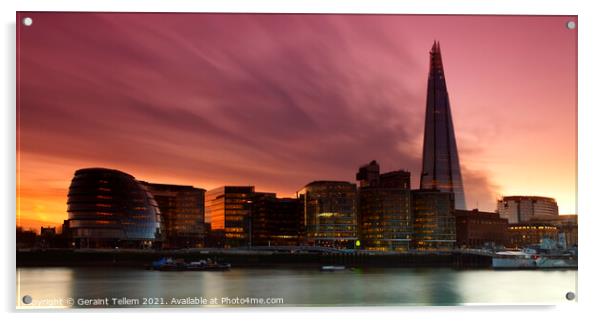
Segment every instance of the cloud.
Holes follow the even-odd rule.
[[[469,169],[463,166],[462,169],[462,176],[466,199],[467,209],[478,208],[484,211],[495,211],[496,207],[496,200],[499,195],[500,186],[499,186],[490,180],[486,172],[476,169]]]
[[[412,171],[412,186],[418,188],[421,159],[429,46],[433,38],[442,39],[443,52],[460,152],[468,206],[494,210],[496,191],[516,183],[497,164],[507,152],[525,155],[535,153],[531,143],[519,150],[525,131],[536,132],[525,123],[548,124],[555,134],[554,147],[563,136],[574,145],[574,140],[557,124],[566,122],[566,117],[550,117],[558,122],[541,122],[541,111],[524,102],[539,102],[546,113],[568,110],[546,99],[565,92],[567,75],[558,71],[558,77],[544,73],[550,65],[574,66],[567,62],[565,32],[556,38],[525,32],[525,24],[505,22],[508,16],[473,20],[470,29],[463,29],[465,17],[444,16],[308,15],[155,14],[112,14],[30,13],[37,23],[19,32],[19,148],[24,164],[35,164],[36,168],[22,168],[24,190],[56,188],[36,179],[45,174],[48,181],[67,183],[76,167],[107,166],[127,171],[146,181],[178,182],[209,188],[224,184],[254,184],[261,190],[290,194],[314,179],[353,180],[357,167],[376,158],[383,171],[406,169]],[[554,38],[556,51],[530,40],[530,36],[542,41]],[[545,64],[523,63],[526,54],[547,59]],[[551,35],[552,20],[547,24],[537,24],[541,34]],[[537,79],[563,80],[552,87]],[[523,168],[532,172],[545,169],[527,163]],[[56,172],[47,159],[64,165]],[[509,75],[526,83],[506,82]],[[551,158],[546,150],[538,152],[539,157]],[[492,182],[489,173],[495,173],[499,182]],[[568,166],[554,166],[555,172]]]
[[[78,158],[85,162],[110,162],[129,168],[132,164],[176,175],[198,177],[200,181],[248,182],[290,192],[315,179],[353,179],[354,170],[368,159],[376,158],[387,167],[418,169],[419,158],[400,149],[400,145],[414,144],[421,132],[419,119],[423,111],[420,97],[404,89],[405,78],[394,70],[417,70],[415,62],[378,27],[368,28],[339,16],[317,17],[284,16],[236,17],[226,20],[211,16],[162,16],[161,24],[153,25],[154,17],[97,16],[85,21],[74,15],[59,15],[54,23],[23,41],[23,57],[28,63],[21,73],[22,103],[21,127],[23,151],[67,158]],[[49,35],[53,41],[34,41]],[[70,43],[76,44],[76,50],[68,50]],[[76,23],[80,26],[75,29],[65,27]],[[382,64],[395,63],[383,69]]]

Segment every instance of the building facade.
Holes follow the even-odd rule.
[[[19,249],[26,249],[33,248],[35,245],[37,236],[35,231],[33,230],[25,230],[21,227],[17,226],[16,229],[16,248]]]
[[[205,190],[191,186],[161,184],[142,182],[153,196],[156,201],[161,212],[161,216],[163,243],[161,247],[171,249],[202,247],[205,234],[204,219],[205,209],[204,211]]]
[[[498,213],[486,212],[479,211],[475,209],[470,211],[464,210],[454,210],[456,225],[456,243],[458,248],[479,248],[505,245],[508,241],[508,220],[501,218]]]
[[[251,241],[253,246],[296,246],[301,244],[304,235],[303,218],[303,205],[301,200],[293,198],[277,198],[274,193],[256,193],[254,198],[252,210],[252,237]]]
[[[454,213],[454,193],[435,190],[412,190],[411,195],[413,218],[413,225],[412,248],[419,250],[449,250],[455,248],[456,244],[456,227]]]
[[[520,248],[528,246],[539,245],[543,238],[558,240],[558,227],[551,223],[531,222],[523,222],[521,223],[517,223],[509,224],[508,231],[509,238],[506,247],[513,248]]]
[[[306,237],[306,243],[312,245],[333,247],[340,248],[353,248],[357,237],[357,189],[355,184],[347,182],[335,181],[316,181],[307,184],[304,188],[297,192],[297,198],[301,199],[303,205],[304,219],[304,223],[307,232]]]
[[[358,190],[358,231],[361,247],[366,250],[381,251],[406,251],[410,249],[410,242],[412,233],[410,173],[406,171],[398,171],[381,174],[379,166],[375,160],[368,164],[361,167],[356,176],[360,186]]]
[[[420,189],[435,189],[445,192],[451,192],[455,194],[455,208],[460,209],[466,209],[465,198],[458,152],[456,143],[449,98],[445,78],[440,47],[438,42],[435,42],[430,52],[430,67],[428,80],[427,99],[424,133],[422,172],[420,182]]]
[[[56,231],[56,227],[48,226],[41,226],[40,231],[40,236],[45,237],[53,237],[57,235]]]
[[[546,223],[551,224],[557,227],[559,235],[562,233],[566,241],[566,245],[569,247],[576,246],[578,245],[578,215],[564,215],[552,216],[548,215],[544,216],[534,217],[529,221],[539,223]]]
[[[497,201],[497,211],[500,215],[500,217],[507,219],[510,224],[530,221],[534,217],[548,217],[553,218],[559,215],[557,202],[553,198],[534,196],[506,196]]]
[[[251,215],[255,192],[253,186],[223,186],[206,192],[205,199],[205,221],[211,225],[211,237],[214,243],[227,248],[251,246]]]
[[[68,197],[68,220],[66,225],[75,247],[86,248],[104,248],[123,247],[144,248],[151,247],[155,241],[161,239],[160,228],[160,211],[154,198],[146,188],[131,175],[117,170],[101,168],[88,168],[76,170],[70,186]]]

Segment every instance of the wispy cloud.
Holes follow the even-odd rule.
[[[91,14],[47,13],[34,16],[36,24],[20,32],[19,44],[20,132],[22,187],[44,189],[48,186],[34,183],[32,166],[44,167],[42,159],[60,159],[63,165],[58,172],[49,164],[44,175],[50,180],[68,182],[69,177],[61,177],[64,167],[110,166],[128,171],[139,178],[151,181],[161,179],[209,188],[222,184],[254,184],[261,188],[289,195],[313,179],[339,179],[353,181],[357,167],[372,159],[378,160],[383,170],[410,169],[415,187],[419,182],[421,150],[429,45],[435,37],[442,39],[444,62],[452,91],[452,105],[458,138],[466,137],[466,147],[459,140],[461,161],[470,165],[464,176],[469,199],[485,205],[498,188],[485,174],[493,171],[480,161],[491,142],[479,140],[480,133],[496,127],[492,139],[505,134],[494,103],[482,118],[471,106],[483,106],[474,94],[482,91],[464,81],[458,66],[471,66],[465,70],[484,72],[491,64],[457,56],[458,51],[471,56],[475,45],[491,43],[474,41],[491,35],[478,33],[458,38],[454,18],[382,16],[178,14]],[[479,122],[481,126],[469,126],[469,122]]]

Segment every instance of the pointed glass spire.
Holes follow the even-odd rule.
[[[459,161],[448,94],[445,79],[440,46],[439,42],[435,41],[430,52],[430,68],[429,72],[423,150],[423,162],[420,189],[437,189],[443,191],[455,193],[455,209],[466,209],[465,198]]]

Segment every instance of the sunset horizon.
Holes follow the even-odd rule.
[[[384,172],[404,169],[411,172],[411,189],[419,188],[429,59],[428,54],[434,40],[440,41],[468,208],[494,212],[497,198],[516,195],[542,196],[556,199],[560,214],[576,214],[577,169],[576,34],[563,27],[569,16],[518,17],[514,16],[415,16],[341,15],[295,15],[227,14],[203,15],[165,14],[160,18],[152,14],[43,14],[31,13],[36,23],[18,39],[17,152],[17,227],[39,230],[40,226],[59,226],[67,217],[67,195],[74,172],[82,168],[111,168],[133,175],[137,180],[165,184],[190,185],[208,190],[227,185],[255,186],[256,191],[277,193],[278,197],[294,197],[296,192],[313,180],[336,180],[353,182],[356,169],[376,159]]]

